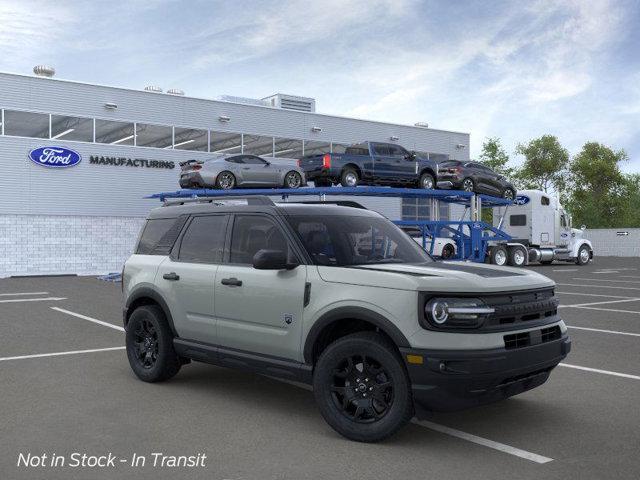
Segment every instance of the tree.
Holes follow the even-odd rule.
[[[516,153],[524,156],[525,160],[524,165],[517,171],[522,185],[528,188],[533,188],[540,189],[547,192],[552,188],[559,195],[566,186],[565,177],[569,160],[569,154],[567,150],[563,148],[556,137],[552,135],[544,135],[539,138],[531,140],[526,144],[519,144],[516,149]]]
[[[504,149],[498,137],[485,138],[482,148],[482,152],[479,157],[481,163],[498,173],[507,177],[511,177],[515,174],[515,169],[507,165],[510,159],[509,156]]]
[[[614,151],[610,148],[597,142],[587,142],[579,153],[574,157],[569,168],[571,186],[568,204],[576,224],[585,224],[596,228],[621,226],[624,221],[624,217],[633,210],[633,206],[629,203],[629,199],[638,189],[638,181],[632,177],[626,178],[620,170],[619,163],[628,159],[624,150]]]

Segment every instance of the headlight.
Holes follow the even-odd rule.
[[[495,309],[487,306],[481,299],[475,298],[433,298],[425,304],[424,311],[426,319],[435,327],[445,327],[474,328],[480,326],[488,315],[494,313]]]

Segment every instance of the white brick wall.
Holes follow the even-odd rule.
[[[124,262],[132,251],[145,218],[135,217],[54,216],[36,215],[0,215],[0,278],[15,275],[64,274],[94,275],[120,271]]]

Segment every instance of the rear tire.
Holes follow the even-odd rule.
[[[405,368],[393,344],[380,334],[373,332],[358,332],[341,338],[330,344],[322,354],[315,365],[313,383],[314,395],[322,416],[334,430],[349,439],[362,442],[376,442],[386,439],[397,431],[410,420],[414,412],[410,381]]]
[[[475,185],[474,181],[470,178],[465,178],[462,183],[460,188],[464,191],[473,192],[475,191]]]
[[[302,183],[302,176],[296,171],[290,171],[285,175],[284,188],[295,189],[301,187]]]
[[[125,337],[127,355],[131,368],[138,378],[146,382],[158,382],[166,380],[176,375],[181,367],[182,363],[173,346],[173,335],[162,309],[156,305],[145,305],[135,309],[131,315],[127,324]]]
[[[503,198],[509,200],[514,200],[515,198],[515,192],[514,190],[510,188],[507,188],[503,191],[502,196]]]
[[[527,253],[525,249],[521,247],[517,246],[515,247],[510,247],[508,253],[508,265],[515,267],[523,267],[526,263],[527,257]]]
[[[495,265],[501,266],[505,266],[508,262],[508,258],[507,249],[503,246],[494,246],[491,252],[491,263]]]
[[[359,176],[356,170],[352,168],[348,167],[343,170],[341,176],[341,185],[344,187],[356,187],[359,182]]]
[[[450,244],[446,244],[443,248],[441,258],[445,260],[448,259],[452,258],[455,254],[455,250],[454,246]]]

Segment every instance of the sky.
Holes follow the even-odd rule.
[[[231,95],[260,98],[279,92],[316,98],[317,112],[406,124],[426,122],[433,128],[471,133],[471,155],[476,158],[486,137],[499,137],[516,164],[523,160],[513,153],[516,145],[544,134],[555,134],[572,155],[578,153],[585,142],[594,140],[627,152],[629,159],[622,167],[627,173],[640,171],[640,0],[417,1],[413,0],[200,1],[196,0],[63,1],[0,0],[0,71],[29,74],[36,63],[54,65],[58,78],[139,89],[147,85],[184,89],[187,95],[208,98]]]

